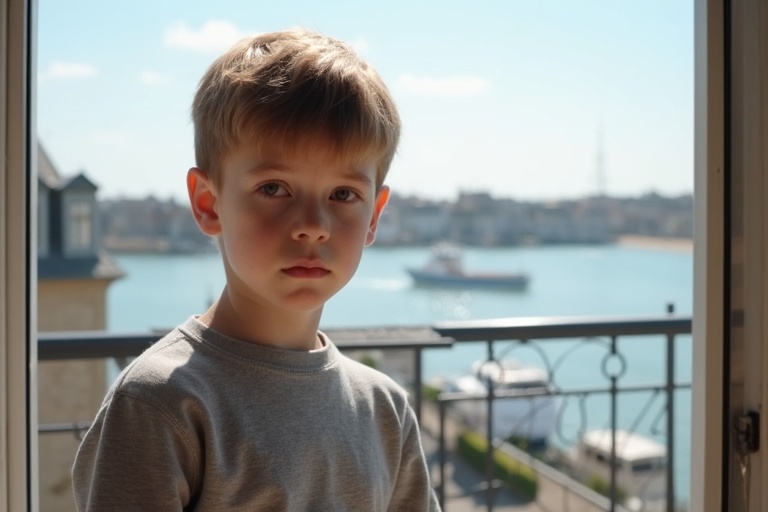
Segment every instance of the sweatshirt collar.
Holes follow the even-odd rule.
[[[315,372],[325,370],[333,366],[337,362],[339,355],[338,349],[324,333],[318,331],[318,335],[323,344],[322,348],[310,351],[277,349],[243,341],[226,335],[211,328],[199,321],[198,317],[192,316],[177,328],[191,339],[208,347],[225,353],[244,362],[259,365],[268,366],[278,369],[295,372]]]

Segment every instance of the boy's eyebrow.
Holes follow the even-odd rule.
[[[344,177],[350,180],[359,182],[367,185],[373,183],[373,181],[369,175],[355,168],[347,170],[344,174]]]
[[[271,171],[287,171],[289,167],[278,163],[265,162],[258,165],[247,170],[247,174],[257,174],[262,172]]]
[[[364,172],[355,167],[351,167],[342,171],[341,176],[346,179],[368,185],[373,183],[373,179]],[[290,166],[278,163],[265,162],[247,170],[247,174],[257,174],[270,171],[286,172],[290,172]]]

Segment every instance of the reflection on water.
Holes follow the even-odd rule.
[[[350,287],[375,291],[400,291],[404,290],[410,286],[409,280],[402,278],[361,278],[359,279],[354,279],[347,285]]]
[[[420,294],[414,299],[414,303],[419,307],[438,317],[454,320],[459,320],[470,319],[472,316],[469,306],[472,300],[472,292],[466,291],[457,292],[445,291],[429,291]]]

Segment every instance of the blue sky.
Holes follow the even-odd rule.
[[[404,124],[401,146],[387,181],[395,192],[432,198],[454,198],[459,190],[489,192],[497,197],[536,200],[582,197],[603,189],[611,195],[638,195],[652,190],[666,194],[688,193],[693,187],[693,0],[548,0],[410,1],[364,2],[358,1],[164,0],[38,0],[37,119],[39,137],[63,175],[83,170],[99,185],[101,197],[185,197],[184,177],[194,160],[189,110],[196,84],[210,62],[236,40],[249,34],[302,25],[350,42],[379,70],[398,104]]]

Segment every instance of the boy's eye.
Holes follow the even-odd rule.
[[[272,182],[261,185],[258,189],[259,192],[267,196],[273,197],[286,195],[286,191],[283,186],[278,183]]]
[[[344,202],[355,200],[359,196],[355,192],[349,189],[341,188],[343,189],[338,189],[334,191],[331,196],[331,199]]]

